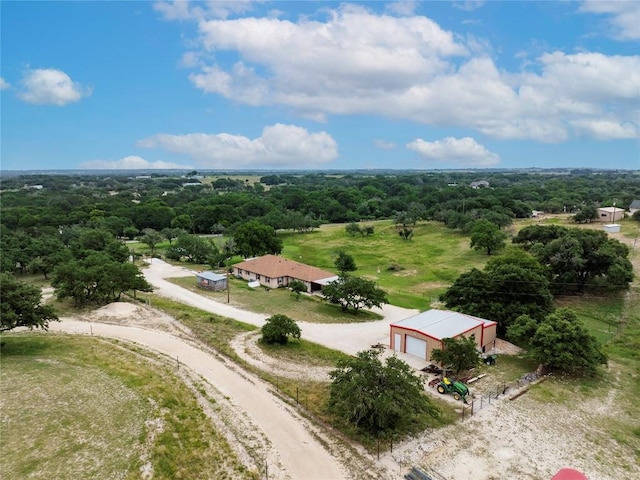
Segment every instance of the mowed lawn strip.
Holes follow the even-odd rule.
[[[3,478],[58,479],[90,479],[140,478],[144,454],[152,466],[154,479],[199,478],[205,479],[252,478],[252,474],[241,463],[225,439],[215,431],[189,388],[165,367],[120,347],[119,343],[83,337],[33,334],[3,334],[0,407],[2,411],[0,463]],[[160,427],[145,426],[148,421]]]

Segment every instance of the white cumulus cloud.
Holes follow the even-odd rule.
[[[511,71],[496,66],[494,48],[484,39],[460,35],[444,29],[428,17],[410,13],[413,2],[387,4],[386,13],[376,13],[364,6],[345,3],[336,8],[324,7],[314,16],[302,16],[295,21],[283,18],[246,16],[229,19],[205,12],[197,23],[197,42],[189,46],[191,52],[200,51],[189,77],[192,83],[203,92],[253,106],[285,106],[299,117],[324,122],[332,115],[370,115],[407,120],[439,127],[460,127],[474,130],[488,137],[502,139],[530,139],[543,142],[562,142],[592,133],[598,140],[609,131],[612,139],[620,138],[621,132],[615,129],[586,129],[584,125],[595,124],[602,119],[624,126],[627,133],[640,131],[640,122],[637,106],[640,100],[640,55],[610,55],[594,52],[569,53],[551,50],[532,58],[518,70]],[[616,10],[616,18],[628,18],[628,8],[585,4],[583,8]],[[482,2],[461,2],[455,6],[470,9],[482,6]],[[631,4],[638,2],[613,2]]]
[[[23,101],[33,104],[62,106],[78,101],[83,97],[91,94],[91,90],[83,87],[78,83],[73,81],[66,73],[60,70],[52,68],[46,69],[31,69],[26,71],[21,82],[21,90],[18,95]]]
[[[139,141],[138,146],[146,148],[163,148],[171,152],[190,156],[203,168],[281,167],[300,168],[307,168],[326,163],[338,158],[337,143],[327,132],[310,133],[300,126],[276,124],[264,128],[260,137],[253,139],[244,136],[225,133],[210,134],[204,133],[194,133],[181,135],[157,134]]]
[[[4,78],[0,77],[0,90],[2,90],[6,89],[10,87],[10,85]]]
[[[607,15],[607,21],[609,25],[610,35],[615,39],[624,41],[629,40],[636,40],[640,39],[640,10],[637,1],[599,1],[587,0],[580,7],[581,12]]]
[[[171,162],[157,161],[150,162],[139,156],[127,156],[117,160],[96,160],[84,162],[80,164],[80,168],[87,169],[116,170],[136,170],[140,169],[144,170],[149,169],[189,169],[194,167],[187,165],[183,165]]]
[[[424,159],[434,161],[446,163],[451,163],[457,166],[470,167],[488,167],[497,165],[500,160],[499,156],[489,151],[484,146],[479,144],[472,138],[469,137],[459,138],[448,137],[441,140],[430,142],[421,139],[417,139],[407,144],[407,148],[416,152]]]

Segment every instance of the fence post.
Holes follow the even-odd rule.
[[[299,404],[299,389],[300,388],[296,387],[296,403]]]

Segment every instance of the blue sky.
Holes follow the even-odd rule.
[[[496,2],[492,1],[424,2],[244,2],[26,2],[2,1],[0,5],[1,31],[1,168],[5,170],[103,168],[268,169],[423,169],[569,167],[640,169],[640,1],[594,2]]]

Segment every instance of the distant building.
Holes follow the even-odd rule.
[[[470,187],[474,189],[483,188],[487,188],[490,186],[489,182],[484,180],[480,180],[480,181],[471,182],[470,185]]]
[[[630,215],[634,215],[635,212],[640,211],[640,200],[633,200],[628,209]]]
[[[598,221],[609,223],[613,223],[624,218],[624,209],[616,207],[603,207],[598,209]]]

